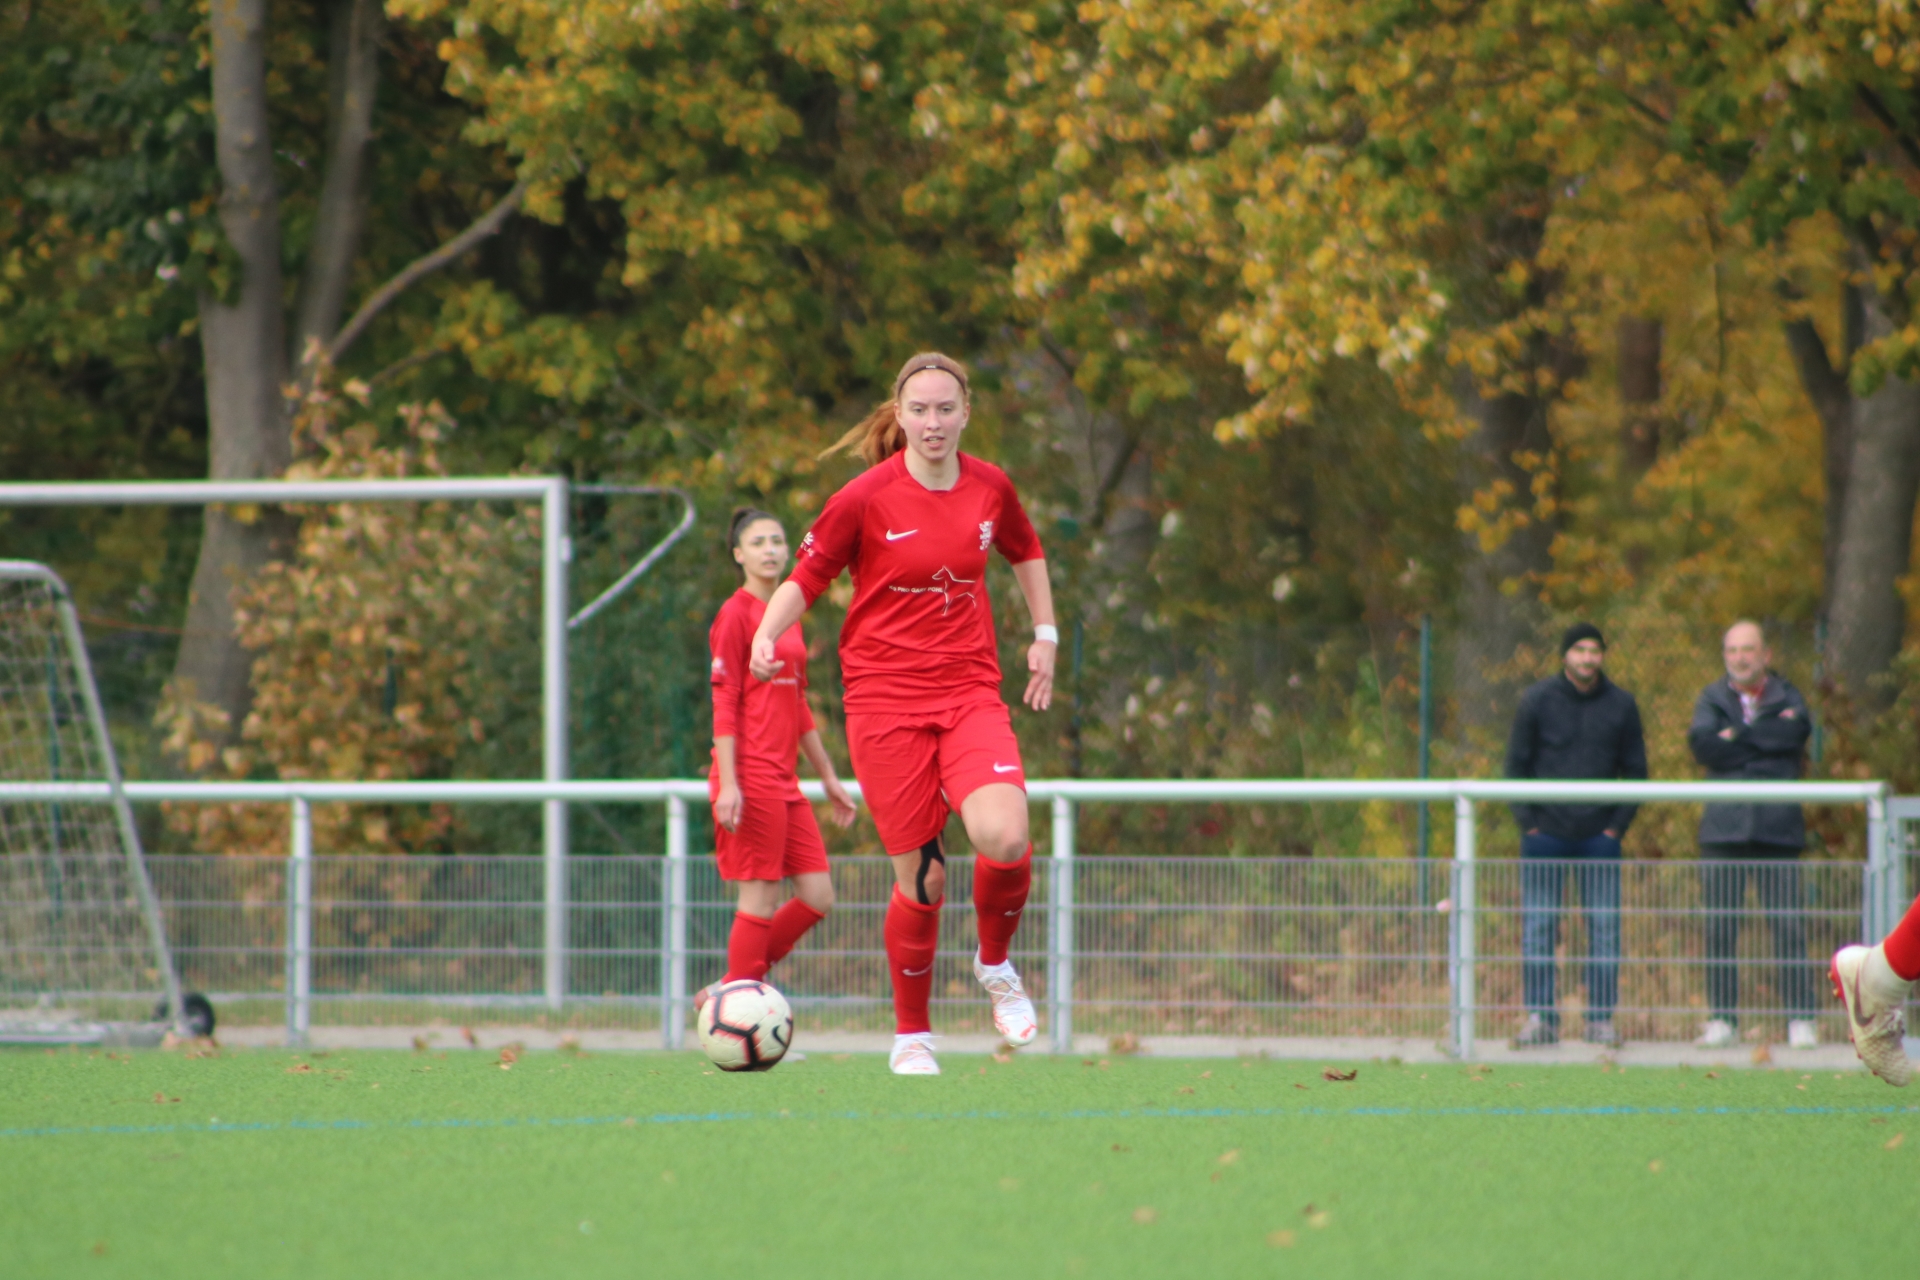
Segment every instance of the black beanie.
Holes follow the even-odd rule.
[[[1563,657],[1576,644],[1584,640],[1592,640],[1598,643],[1603,652],[1607,646],[1599,627],[1587,622],[1579,622],[1569,627],[1561,637],[1560,652]]]

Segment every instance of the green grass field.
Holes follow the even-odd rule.
[[[758,1076],[723,1076],[696,1055],[526,1054],[505,1070],[495,1052],[294,1054],[263,1051],[219,1055],[0,1053],[0,1276],[655,1277],[1241,1276],[1404,1277],[1898,1276],[1920,1268],[1920,1100],[1860,1074],[1360,1065],[1352,1083],[1323,1080],[1321,1064],[1236,1060],[946,1058],[940,1079],[892,1079],[879,1056],[820,1056]]]

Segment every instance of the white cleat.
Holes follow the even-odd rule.
[[[931,1033],[897,1034],[889,1063],[892,1073],[898,1075],[940,1075],[940,1068],[933,1052]]]
[[[1838,998],[1846,1008],[1851,1038],[1859,1057],[1872,1072],[1891,1085],[1904,1088],[1912,1078],[1913,1068],[1904,1051],[1905,1017],[1904,1007],[1913,984],[1897,975],[1886,961],[1882,948],[1855,945],[1842,948],[1833,957],[1829,972]]]
[[[995,1028],[1007,1045],[1017,1048],[1030,1044],[1037,1036],[1037,1022],[1033,1004],[1024,991],[1019,975],[1010,962],[989,966],[982,964],[977,953],[973,961],[974,974],[990,996]]]

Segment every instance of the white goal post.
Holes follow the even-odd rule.
[[[445,501],[539,501],[542,508],[542,602],[540,625],[542,659],[542,780],[553,784],[568,779],[568,566],[572,557],[569,523],[570,482],[561,476],[394,479],[45,482],[0,484],[0,507],[44,507],[138,505],[198,506],[255,504],[262,505]],[[550,798],[542,803],[543,854],[545,863],[544,994],[549,1007],[558,1011],[566,993],[568,811],[566,801]],[[690,509],[675,537],[691,525]]]
[[[0,559],[0,776],[17,782],[47,778],[77,780],[106,788],[105,803],[66,804],[58,798],[17,798],[0,803],[0,997],[0,1042],[53,1044],[160,1038],[168,1028],[186,1028],[183,995],[71,596],[58,575],[39,563]]]

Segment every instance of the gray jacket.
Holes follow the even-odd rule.
[[[1812,718],[1805,699],[1791,683],[1770,671],[1752,725],[1745,722],[1739,695],[1726,676],[1703,689],[1697,700],[1687,739],[1693,753],[1713,780],[1797,780],[1804,775],[1805,747],[1812,731]],[[1804,849],[1806,835],[1803,815],[1799,805],[1718,803],[1705,806],[1698,839],[1703,844],[1759,844]],[[1726,729],[1734,730],[1730,740],[1719,736]]]

